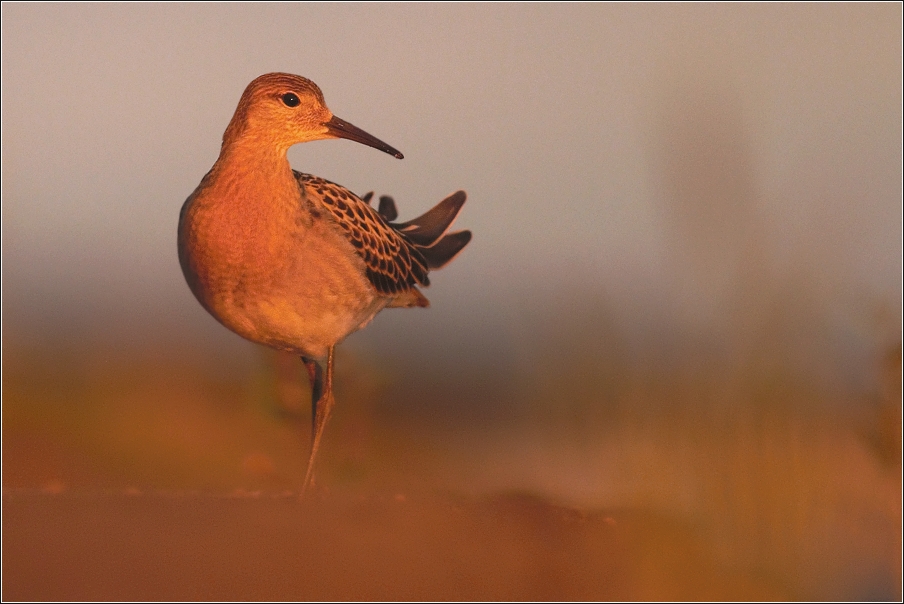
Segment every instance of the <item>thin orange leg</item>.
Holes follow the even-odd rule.
[[[302,496],[313,482],[313,473],[316,455],[319,449],[324,430],[334,405],[334,399],[332,391],[333,358],[334,347],[329,347],[325,370],[321,362],[313,359],[302,358],[308,371],[312,389],[312,429],[311,450],[305,477],[301,492]]]

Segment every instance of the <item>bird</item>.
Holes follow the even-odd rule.
[[[315,461],[334,402],[333,385],[334,348],[350,334],[364,327],[384,308],[429,307],[429,302],[419,288],[430,284],[428,272],[445,266],[471,241],[471,231],[448,232],[466,199],[465,191],[454,192],[420,217],[398,224],[394,199],[382,195],[377,211],[370,206],[371,192],[362,199],[346,188],[322,178],[291,169],[286,153],[294,144],[340,138],[364,144],[402,160],[403,154],[374,136],[332,114],[319,87],[307,78],[287,73],[267,73],[248,84],[225,131],[217,160],[181,207],[178,228],[178,256],[185,280],[201,306],[228,329],[251,341],[300,356],[311,384],[312,431],[310,451],[301,493],[305,493],[313,481]]]

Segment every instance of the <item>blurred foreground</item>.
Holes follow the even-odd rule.
[[[473,400],[453,400],[459,391],[422,374],[401,374],[387,361],[380,367],[352,344],[343,348],[337,361],[337,411],[327,432],[314,500],[298,501],[309,432],[307,390],[298,361],[263,351],[256,367],[233,365],[203,351],[143,348],[140,353],[94,347],[80,356],[6,342],[3,358],[3,599],[473,599],[899,599],[901,595],[901,467],[900,346],[891,348],[875,369],[882,387],[864,400],[837,400],[807,380],[765,379],[761,373],[725,375],[692,363],[669,370],[620,366],[614,360],[574,358],[511,382],[483,384],[479,375],[463,375]]]

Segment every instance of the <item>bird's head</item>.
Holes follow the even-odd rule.
[[[295,144],[317,140],[333,138],[344,138],[370,146],[401,159],[403,155],[399,151],[357,127],[333,115],[326,105],[321,91],[315,83],[303,77],[284,73],[269,73],[256,78],[245,89],[235,113],[224,135],[223,147],[242,141],[264,144],[283,152]]]

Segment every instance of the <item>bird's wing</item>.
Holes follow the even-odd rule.
[[[460,211],[466,199],[466,192],[456,191],[421,216],[403,223],[393,223],[398,214],[393,198],[385,195],[380,197],[378,213],[390,227],[402,234],[422,253],[427,262],[429,269],[434,270],[440,268],[452,260],[471,240],[471,231],[461,231],[449,233],[448,230]],[[369,204],[374,192],[368,192],[361,199]]]
[[[295,176],[308,198],[316,198],[322,207],[328,210],[365,263],[367,277],[377,290],[386,295],[400,294],[418,285],[429,285],[428,273],[430,264],[415,244],[388,224],[369,204],[341,186],[321,178],[295,171]]]

